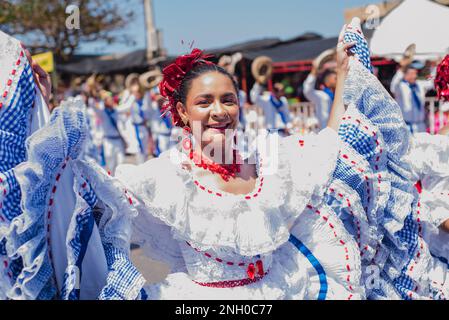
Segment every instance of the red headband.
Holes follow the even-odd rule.
[[[168,99],[167,103],[163,106],[162,111],[163,116],[170,111],[172,115],[173,125],[182,125],[181,118],[176,109],[177,100],[174,93],[177,93],[187,73],[199,64],[207,64],[211,65],[215,63],[206,60],[211,58],[211,55],[203,55],[203,51],[194,48],[191,53],[187,55],[183,55],[178,57],[175,62],[163,69],[163,79],[159,86],[160,92],[162,96]]]
[[[435,80],[435,87],[437,91],[439,100],[444,100],[448,102],[449,102],[449,56],[448,54],[438,66],[436,75]]]

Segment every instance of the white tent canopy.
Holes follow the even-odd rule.
[[[405,0],[383,19],[379,27],[375,30],[371,39],[371,49],[374,55],[383,56],[396,59],[400,58],[407,47],[412,43],[416,43],[416,54],[415,59],[421,60],[430,59],[437,59],[443,56],[448,52],[449,46],[449,8],[428,0]]]

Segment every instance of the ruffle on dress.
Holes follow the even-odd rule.
[[[429,219],[435,227],[439,227],[443,222],[449,219],[449,137],[442,135],[432,135],[425,133],[418,133],[412,137],[410,149],[406,157],[406,161],[411,165],[415,181],[420,181],[422,186],[421,200],[421,204],[429,207],[430,214]]]
[[[274,153],[260,151],[258,155],[259,178],[256,185],[262,184],[261,190],[256,197],[229,194],[221,191],[219,196],[202,183],[194,180],[189,172],[181,168],[182,154],[175,149],[140,166],[122,165],[117,170],[117,177],[125,183],[128,191],[139,200],[135,203],[140,213],[133,222],[133,241],[143,246],[145,253],[155,259],[169,263],[173,270],[184,271],[170,275],[165,282],[145,287],[150,299],[180,299],[185,294],[196,294],[191,296],[199,300],[201,296],[211,298],[210,289],[195,285],[185,271],[185,263],[179,244],[186,241],[190,243],[200,252],[215,252],[221,258],[230,251],[238,255],[251,257],[256,255],[271,254],[273,263],[267,280],[242,288],[219,290],[217,297],[247,297],[248,290],[265,294],[265,298],[287,299],[295,297],[305,299],[360,299],[364,297],[364,291],[360,285],[361,271],[360,256],[357,245],[332,209],[323,205],[323,200],[333,176],[340,148],[339,138],[335,131],[327,129],[317,135],[293,136],[280,140]],[[320,206],[323,215],[318,215],[310,204]],[[311,276],[305,290],[300,279]],[[287,261],[294,259],[302,262],[288,267]],[[281,248],[287,248],[291,256],[287,260]],[[260,139],[265,144],[271,137],[265,136]],[[255,293],[254,297],[264,297]]]
[[[52,204],[51,193],[55,176],[67,157],[77,157],[79,143],[84,139],[79,129],[84,118],[75,112],[66,114],[66,118],[57,116],[60,111],[56,111],[47,131],[43,131],[27,140],[26,148],[28,159],[15,167],[9,178],[16,181],[15,189],[17,193],[21,192],[21,197],[15,198],[15,203],[22,211],[12,218],[9,223],[2,226],[1,235],[6,241],[6,251],[11,259],[21,259],[22,265],[7,295],[10,299],[48,299],[53,298],[56,292],[54,285],[53,270],[48,252],[47,235],[47,220],[46,215],[48,206]],[[76,124],[72,129],[62,132],[68,122]],[[6,200],[6,205],[11,205],[11,201]]]
[[[273,262],[268,273],[261,280],[249,285],[226,288],[213,288],[199,285],[192,281],[190,275],[184,272],[178,272],[170,274],[163,282],[155,284],[149,284],[144,287],[149,299],[174,300],[183,300],[187,298],[197,300],[293,300],[316,299],[315,292],[308,293],[311,285],[307,270],[310,266],[308,261],[303,254],[300,253],[297,248],[290,243],[284,243],[273,255]]]
[[[182,169],[176,159],[182,159],[182,154],[175,149],[166,152],[160,158],[151,160],[141,166],[125,165],[119,166],[116,176],[125,184],[127,188],[143,205],[140,209],[140,214],[134,222],[137,243],[145,243],[155,250],[160,247],[152,256],[157,257],[168,255],[173,264],[182,263],[181,256],[176,241],[190,241],[199,249],[203,251],[220,246],[229,248],[244,256],[253,256],[274,251],[290,238],[289,228],[306,206],[312,194],[318,195],[323,182],[331,177],[338,149],[335,145],[336,134],[329,129],[318,135],[306,137],[302,152],[298,152],[296,157],[291,154],[295,149],[299,149],[299,142],[293,138],[281,141],[278,145],[272,160],[267,153],[258,156],[261,161],[260,175],[256,184],[255,190],[247,195],[236,195],[211,189],[194,179],[189,171]],[[275,163],[274,169],[270,167],[269,161]]]
[[[138,206],[138,200],[129,193],[118,179],[110,176],[97,164],[93,162],[87,162],[83,160],[75,160],[73,163],[74,167],[74,171],[79,173],[85,180],[87,187],[95,198],[99,200],[96,203],[89,206],[94,212],[94,218],[99,230],[101,241],[107,262],[108,272],[105,285],[97,298],[101,300],[134,300],[139,298],[145,282],[144,278],[130,260],[131,226],[131,221],[137,214],[136,206]]]
[[[409,142],[411,138],[403,121],[399,107],[373,75],[356,60],[351,60],[349,74],[345,84],[344,99],[349,108],[343,118],[339,133],[343,144],[334,176],[328,194],[328,204],[335,208],[347,229],[357,239],[362,257],[363,271],[362,282],[366,283],[372,276],[372,268],[376,267],[381,277],[376,286],[366,285],[366,295],[370,298],[400,298],[404,299],[419,298],[435,298],[433,281],[429,279],[435,262],[423,237],[423,221],[426,216],[414,185],[416,181],[412,166],[407,158],[410,147]],[[445,276],[444,267],[439,274]]]
[[[25,276],[22,272],[24,262],[21,255],[7,242],[6,235],[15,219],[23,213],[20,204],[22,194],[12,169],[26,159],[25,143],[30,127],[30,118],[36,95],[32,71],[18,41],[0,31],[0,50],[2,54],[0,58],[0,85],[2,92],[0,99],[0,263],[0,299],[7,299],[10,294],[15,295],[13,291],[14,283]]]
[[[442,135],[432,135],[425,133],[419,133],[412,136],[411,146],[406,158],[407,162],[411,164],[412,169],[414,176],[414,180],[421,182],[422,190],[420,197],[421,219],[423,228],[422,235],[429,247],[431,253],[438,262],[449,268],[449,233],[440,228],[441,224],[449,219],[449,137]],[[432,281],[441,286],[447,285],[449,274],[433,272],[433,275],[440,279]]]
[[[89,288],[88,298],[111,299],[139,299],[145,280],[129,260],[130,220],[136,213],[122,185],[109,180],[101,186],[97,185],[102,174],[107,175],[101,168],[78,159],[83,151],[87,131],[85,109],[81,100],[71,100],[64,103],[54,111],[48,124],[30,137],[27,141],[26,154],[28,159],[2,175],[8,186],[8,190],[19,192],[15,199],[17,208],[22,210],[7,224],[2,224],[1,235],[8,255],[11,259],[20,260],[21,264],[16,267],[17,276],[12,278],[9,290],[5,291],[5,296],[11,299],[79,299],[84,296],[80,289]],[[52,256],[52,221],[56,216],[67,215],[67,210],[71,210],[70,205],[55,207],[56,202],[61,200],[57,185],[64,180],[66,170],[71,172],[72,178],[70,182],[75,200],[75,206],[69,214],[69,227],[61,231],[66,235],[65,254],[61,256]],[[66,259],[62,261],[58,266],[65,265],[62,284],[57,283],[55,268],[56,260]],[[88,245],[96,245],[98,261],[85,261]],[[96,271],[99,278],[105,277],[103,287],[95,288],[103,279],[93,279],[94,285],[83,282],[83,275],[95,276]],[[102,275],[101,255],[106,265],[106,274]],[[88,179],[90,170],[96,170],[93,180]],[[94,244],[91,242],[93,232],[99,233]],[[101,205],[106,206],[106,210],[95,210]],[[11,201],[5,201],[6,205],[11,205]],[[2,286],[7,282],[1,281]]]

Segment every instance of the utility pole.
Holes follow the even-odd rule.
[[[146,40],[147,60],[150,61],[154,58],[154,55],[158,53],[159,49],[159,44],[158,33],[155,27],[154,22],[153,9],[153,5],[152,0],[143,0],[144,10],[145,16],[146,36]]]

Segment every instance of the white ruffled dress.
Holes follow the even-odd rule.
[[[339,149],[337,133],[328,128],[318,135],[305,138],[299,143],[298,136],[282,139],[278,156],[279,162],[277,168],[270,167],[270,156],[262,154],[257,155],[258,177],[254,191],[246,195],[235,195],[210,188],[175,161],[183,156],[175,149],[165,153],[159,158],[140,166],[126,165],[120,166],[115,176],[125,184],[140,215],[133,221],[133,242],[140,244],[152,258],[169,263],[174,273],[170,274],[165,282],[144,287],[151,299],[308,299],[317,299],[321,291],[326,291],[326,298],[363,298],[363,291],[358,284],[360,280],[360,256],[356,242],[344,229],[342,222],[331,211],[321,206],[326,185],[333,173]],[[320,216],[305,207],[312,204],[323,209]],[[249,279],[248,273],[251,263],[255,267],[253,280]],[[306,256],[300,250],[312,250],[313,254]],[[325,263],[326,274],[321,271]],[[299,238],[294,241],[292,234]]]

